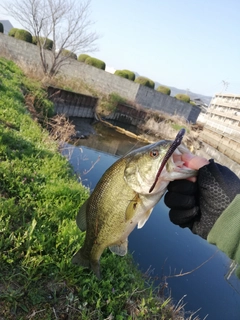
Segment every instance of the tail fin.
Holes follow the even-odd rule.
[[[101,278],[100,269],[99,261],[90,261],[89,259],[85,258],[82,252],[82,248],[73,256],[72,261],[73,264],[79,265],[86,268],[92,269],[92,270],[100,281]]]
[[[85,258],[82,254],[82,248],[73,256],[72,261],[73,264],[79,265],[83,267],[90,268],[91,266],[89,259]]]

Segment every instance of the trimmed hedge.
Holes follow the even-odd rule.
[[[135,79],[135,73],[129,70],[125,69],[123,70],[122,71],[128,75],[128,79],[132,81],[136,80]]]
[[[117,75],[124,78],[128,79],[128,74],[122,70],[116,70],[114,73],[114,75]]]
[[[32,44],[37,45],[37,39],[34,35],[32,38]]]
[[[22,29],[18,29],[16,32],[14,37],[17,39],[25,41],[29,43],[32,43],[32,37],[31,33],[30,33],[27,31]]]
[[[86,64],[93,66],[100,69],[105,70],[106,65],[104,61],[103,63],[103,61],[92,57],[88,57],[85,61]]]
[[[171,92],[170,88],[169,88],[165,86],[158,86],[156,90],[157,91],[163,94],[170,95],[171,93]]]
[[[77,56],[74,52],[70,52],[72,51],[66,49],[62,49],[61,55],[66,56],[70,57],[69,58],[77,60]]]
[[[52,50],[53,46],[53,41],[51,39],[43,37],[39,37],[39,39],[43,45],[44,41],[45,42],[44,47],[44,49],[51,50]],[[37,43],[37,39],[34,35],[32,38],[32,43],[36,45],[38,45]]]
[[[188,95],[184,94],[178,94],[174,97],[177,99],[187,103],[190,103],[190,97]]]
[[[154,89],[155,85],[155,82],[153,80],[149,79],[148,79],[150,86],[150,88]]]
[[[135,82],[150,88],[153,89],[154,89],[155,84],[154,81],[151,80],[145,77],[139,76],[139,77],[135,79]]]
[[[16,31],[17,33],[18,28],[14,28],[10,29],[10,31],[8,32],[8,36],[15,37]]]
[[[85,54],[80,54],[78,57],[78,61],[83,62],[85,62],[86,59],[90,57],[89,55]]]
[[[114,74],[130,80],[133,81],[135,80],[135,73],[131,71],[125,69],[123,70],[116,70]]]
[[[4,33],[4,27],[2,23],[0,21],[0,33]]]

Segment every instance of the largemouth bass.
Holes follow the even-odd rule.
[[[92,194],[80,209],[76,219],[78,227],[82,231],[86,231],[85,241],[81,249],[73,257],[72,262],[81,266],[91,268],[98,278],[100,278],[100,266],[99,261],[103,251],[108,247],[114,253],[123,257],[127,252],[128,246],[128,236],[136,226],[141,229],[148,219],[154,207],[159,201],[165,192],[169,182],[178,179],[182,179],[195,176],[197,172],[184,166],[184,163],[174,161],[174,155],[179,155],[190,152],[181,142],[183,136],[185,132],[183,128],[179,133],[174,141],[164,140],[151,144],[135,150],[124,156],[115,162],[103,175],[96,186]]]

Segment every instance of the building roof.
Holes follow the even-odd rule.
[[[236,94],[226,93],[222,92],[224,93],[219,93],[215,94],[215,97],[229,97],[236,98],[240,98],[240,94]]]
[[[207,108],[209,106],[200,98],[195,98],[191,100],[195,103],[196,106]]]

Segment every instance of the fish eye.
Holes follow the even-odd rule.
[[[153,150],[151,151],[150,152],[150,156],[154,158],[157,157],[158,157],[159,153],[159,151],[157,150]]]

